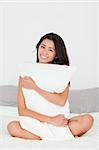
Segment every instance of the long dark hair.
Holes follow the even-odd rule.
[[[52,63],[54,64],[67,65],[69,66],[69,59],[67,53],[66,47],[62,38],[58,35],[54,33],[49,33],[45,35],[41,37],[41,38],[37,44],[36,46],[37,50],[37,62],[39,62],[38,55],[38,49],[41,43],[44,39],[48,39],[53,41],[55,46],[56,53],[56,57],[54,59]]]

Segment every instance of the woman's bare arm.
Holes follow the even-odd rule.
[[[38,120],[41,122],[46,122],[50,124],[52,124],[56,126],[66,126],[68,124],[68,120],[69,119],[65,118],[65,116],[61,114],[59,115],[57,115],[52,117],[40,114],[29,109],[24,109],[21,113],[22,116],[26,116],[37,119]]]
[[[31,110],[26,107],[25,99],[23,94],[22,87],[22,79],[21,78],[19,79],[18,92],[17,96],[18,102],[18,111],[20,116],[26,116],[34,118],[42,122],[46,122],[57,126],[66,126],[68,122],[68,120],[62,115],[58,115],[51,117],[52,116],[43,115],[34,111]]]
[[[18,104],[18,111],[20,116],[27,116],[32,117],[40,121],[45,122],[50,122],[51,117],[43,115],[28,109],[26,106],[25,100],[22,89],[22,81],[20,76],[18,87],[18,92],[17,96]]]
[[[25,108],[26,110],[26,105],[24,96],[22,90],[22,81],[21,77],[19,78],[18,87],[17,99],[18,103],[17,101],[19,115],[21,115],[22,112]]]
[[[68,97],[69,90],[69,86],[61,93],[54,93],[48,92],[39,88],[40,87],[36,87],[35,90],[37,92],[46,99],[51,102],[58,105],[63,106],[64,106]]]
[[[47,100],[55,104],[62,106],[64,106],[64,104],[65,104],[68,97],[69,89],[69,83],[66,89],[65,87],[65,90],[61,93],[52,93],[44,90],[38,87],[34,81],[33,81],[31,77],[29,77],[25,76],[23,79],[23,87],[29,89],[33,89],[34,90],[42,96]]]

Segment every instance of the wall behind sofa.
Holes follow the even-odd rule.
[[[34,49],[35,51],[35,46],[41,36],[49,32],[54,32],[60,35],[64,39],[70,59],[71,65],[76,65],[78,69],[74,76],[71,84],[73,89],[81,89],[95,87],[99,87],[99,84],[97,70],[99,74],[99,68],[98,70],[99,63],[98,58],[99,56],[97,44],[97,35],[98,27],[97,23],[98,19],[97,14],[97,3],[85,2],[46,2],[36,2],[32,3],[26,2],[7,2],[3,3],[3,1],[0,6],[0,64],[0,85],[9,85],[7,84],[17,85],[18,73],[18,67],[21,63],[35,60],[35,56]]]

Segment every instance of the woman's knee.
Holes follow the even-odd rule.
[[[17,121],[13,121],[9,123],[7,127],[8,130],[11,136],[15,136],[15,134],[19,132],[19,122]]]
[[[94,120],[94,119],[91,115],[87,114],[89,115],[85,115],[82,117],[80,125],[81,125],[81,129],[78,135],[79,136],[83,135],[85,133],[92,127]]]
[[[94,120],[92,116],[88,114],[86,115],[78,116],[76,119],[76,116],[74,120],[70,121],[69,126],[69,127],[72,132],[74,136],[80,136],[85,133],[92,127]]]
[[[94,121],[94,118],[89,114],[85,115],[84,115],[82,120],[81,123],[82,125],[83,123],[83,126],[87,129],[85,130],[89,130],[92,126]]]

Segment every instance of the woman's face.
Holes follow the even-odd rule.
[[[51,63],[54,59],[56,55],[56,53],[55,46],[53,41],[48,39],[44,39],[39,46],[38,50],[38,54],[39,62],[42,63]]]

